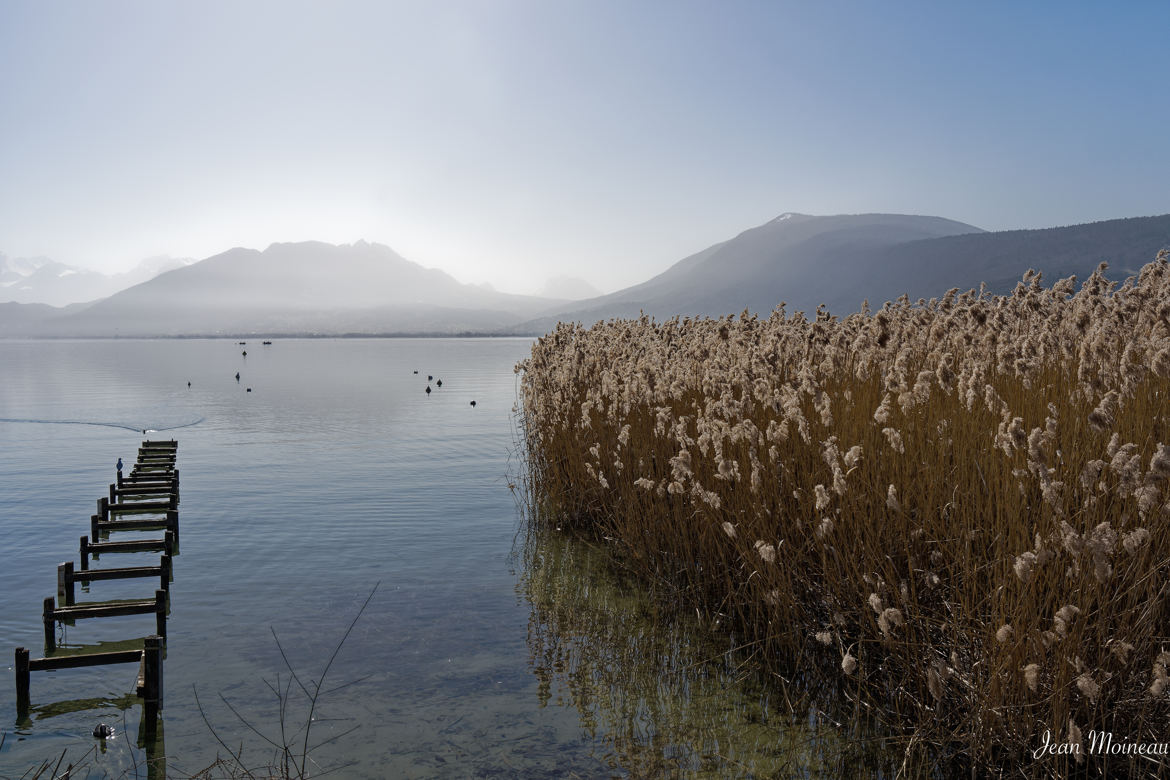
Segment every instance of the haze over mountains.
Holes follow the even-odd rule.
[[[880,214],[817,216],[789,213],[683,259],[648,281],[614,293],[570,302],[582,289],[579,279],[561,280],[562,299],[505,294],[480,285],[463,284],[443,272],[412,263],[385,246],[363,242],[340,246],[311,242],[273,245],[263,252],[238,248],[168,272],[99,301],[60,308],[0,302],[0,336],[116,336],[418,334],[540,334],[562,320],[589,323],[614,317],[719,316],[749,310],[765,316],[783,300],[790,311],[812,311],[821,303],[840,316],[857,310],[865,298],[874,309],[906,292],[913,299],[937,296],[954,286],[965,290],[985,282],[993,292],[1008,292],[1028,268],[1040,269],[1049,281],[1072,274],[1083,280],[1103,261],[1110,263],[1110,279],[1122,280],[1170,246],[1170,215],[1114,220],[1061,228],[992,232],[941,217]]]
[[[97,300],[150,279],[161,273],[193,263],[194,259],[162,256],[145,259],[130,271],[114,274],[105,274],[92,270],[74,267],[44,257],[26,258],[10,258],[0,253],[0,302],[39,303],[60,307],[75,303]]]

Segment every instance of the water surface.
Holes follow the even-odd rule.
[[[197,772],[226,754],[211,729],[255,766],[272,761],[273,751],[251,727],[281,743],[279,693],[294,700],[284,719],[291,735],[307,718],[287,665],[309,689],[374,586],[379,586],[328,673],[309,744],[334,739],[312,753],[323,768],[346,764],[345,777],[606,777],[660,773],[770,774],[792,762],[776,755],[793,733],[776,717],[771,695],[675,621],[660,621],[633,587],[606,579],[595,555],[572,554],[569,540],[516,542],[522,527],[510,483],[518,473],[513,365],[530,349],[526,339],[288,339],[270,345],[221,340],[0,341],[0,524],[5,542],[0,574],[0,713],[0,775],[18,775],[47,757],[84,757],[93,774],[130,772],[147,757],[135,744],[141,708],[128,693],[135,671],[126,666],[32,674],[32,719],[17,722],[10,653],[20,644],[42,654],[41,601],[54,593],[56,564],[77,557],[77,545],[120,457],[131,463],[142,436],[179,440],[181,544],[171,594],[163,742],[169,776]],[[82,620],[62,636],[67,644],[113,643],[152,633],[152,617]],[[141,597],[154,591],[146,580],[95,583],[81,600]],[[97,756],[91,731],[99,719],[114,723],[120,734]],[[96,566],[146,565],[158,556],[106,555]]]

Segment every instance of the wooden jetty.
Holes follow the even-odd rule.
[[[97,512],[90,517],[90,536],[81,536],[79,568],[71,560],[59,564],[57,574],[57,596],[44,599],[42,616],[46,657],[32,658],[25,647],[16,648],[15,665],[18,714],[26,717],[30,704],[30,672],[126,663],[140,664],[135,690],[144,703],[144,729],[149,736],[157,733],[157,720],[163,704],[162,684],[170,584],[173,574],[172,557],[178,554],[179,471],[176,467],[177,441],[146,441],[139,448],[136,461],[127,477],[119,469],[114,483],[109,486],[108,495],[97,500]],[[56,624],[92,618],[137,615],[155,615],[154,633],[144,639],[142,650],[65,654],[57,652]],[[134,578],[159,578],[153,598],[82,603],[76,601],[76,584]],[[160,552],[158,565],[90,569],[90,559],[105,553],[132,553]],[[163,530],[163,539],[111,540],[110,535],[118,531]]]

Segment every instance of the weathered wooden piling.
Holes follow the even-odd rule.
[[[153,738],[156,730],[158,716],[163,706],[163,635],[155,635],[146,637],[141,658],[140,672],[137,686],[137,693],[144,701],[144,719],[146,723],[148,737]]]
[[[30,703],[30,662],[29,651],[23,647],[17,647],[15,653],[15,677],[18,715],[22,716],[27,713]]]

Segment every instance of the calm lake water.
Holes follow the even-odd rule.
[[[694,627],[658,615],[588,547],[562,538],[526,538],[510,483],[518,474],[514,364],[529,352],[528,339],[288,339],[265,345],[224,340],[0,341],[0,650],[4,655],[0,686],[0,776],[17,776],[46,759],[84,762],[93,776],[146,776],[137,739],[141,706],[130,697],[136,668],[117,666],[32,674],[32,719],[17,721],[11,653],[20,645],[42,655],[41,601],[56,591],[56,565],[78,557],[78,543],[120,457],[132,463],[144,428],[179,441],[181,553],[175,560],[165,673],[164,739],[151,752],[167,758],[167,776],[195,773],[225,755],[210,726],[253,767],[269,764],[274,751],[250,726],[280,743],[279,692],[291,681],[281,648],[302,681],[315,680],[376,583],[378,589],[328,672],[309,744],[336,738],[311,753],[323,769],[347,763],[343,777],[451,777],[642,776],[668,772],[766,775],[791,765],[795,733],[774,715],[774,695],[744,674],[734,653],[700,639]],[[80,621],[65,632],[66,646],[126,640],[154,632],[150,615]],[[141,598],[154,592],[151,580],[94,583],[78,600]],[[308,712],[294,682],[285,719],[290,734],[303,725]],[[94,567],[152,564],[158,555],[105,555]],[[100,754],[90,733],[100,720],[119,732]]]

